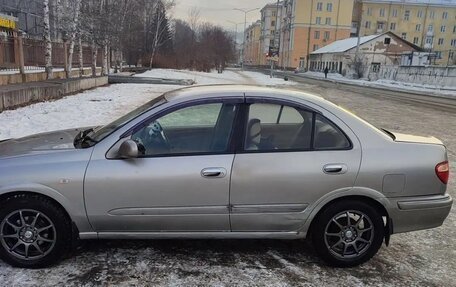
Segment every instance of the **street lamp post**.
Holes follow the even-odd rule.
[[[238,36],[237,38],[238,32],[238,25],[243,24],[244,24],[243,22],[239,23],[234,22],[229,20],[226,21],[234,25],[235,25],[235,31],[234,38],[235,44],[234,42],[235,53],[237,50],[237,40]]]
[[[244,68],[244,62],[245,42],[245,36],[247,20],[247,14],[250,12],[252,12],[259,9],[259,8],[250,9],[248,10],[236,8],[232,9],[234,10],[243,12],[245,17],[244,22],[244,23],[243,42],[241,52],[241,61],[242,59],[241,66],[243,70]]]

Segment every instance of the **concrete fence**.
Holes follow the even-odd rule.
[[[399,66],[401,67],[393,66],[385,66],[380,69],[377,75],[378,79],[382,79],[406,82],[409,83],[432,85],[444,87],[456,87],[456,66],[448,67],[411,67]]]
[[[70,79],[62,80],[57,80],[33,83],[33,85],[11,85],[0,88],[0,112],[4,110],[12,109],[30,104],[36,102],[58,99],[64,96],[79,92],[85,90],[109,84],[108,83],[108,77],[103,77]]]
[[[22,73],[6,74],[0,75],[0,86],[8,85],[12,84],[25,83],[43,81],[47,79],[45,72],[38,72],[32,71],[29,73],[20,74]],[[65,71],[53,71],[53,79],[65,79],[66,77]],[[83,69],[83,76],[91,76],[92,74],[91,69]],[[71,71],[71,77],[79,77],[79,70],[75,69]],[[97,74],[101,74],[101,68],[97,68]]]

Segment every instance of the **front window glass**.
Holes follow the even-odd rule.
[[[113,132],[123,126],[130,121],[152,108],[157,107],[167,102],[163,96],[162,96],[153,100],[138,108],[118,119],[108,125],[97,128],[91,133],[89,135],[93,142],[99,142],[108,136]]]
[[[219,153],[227,151],[237,106],[232,104],[213,103],[188,107],[170,113],[150,122],[132,135],[132,139],[137,142],[141,156],[180,155],[210,153]]]

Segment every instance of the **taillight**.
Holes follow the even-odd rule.
[[[441,181],[445,184],[447,184],[449,180],[449,170],[450,170],[448,161],[444,161],[446,162],[439,163],[435,168],[436,174]]]

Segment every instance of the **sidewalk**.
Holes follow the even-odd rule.
[[[386,90],[393,91],[406,92],[430,96],[445,97],[456,97],[456,87],[440,87],[428,85],[422,85],[411,83],[393,81],[389,80],[384,80],[370,81],[359,79],[361,80],[350,79],[346,78],[339,74],[332,73],[328,74],[328,78],[325,79],[324,73],[316,72],[307,72],[303,73],[293,74],[299,76],[313,79],[326,81],[334,83],[339,83],[352,85],[363,86],[385,89]]]

